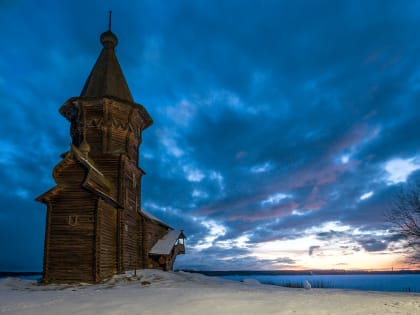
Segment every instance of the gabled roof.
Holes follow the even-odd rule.
[[[75,161],[81,164],[86,169],[87,173],[81,184],[84,188],[101,197],[118,207],[121,207],[117,201],[117,200],[112,197],[112,193],[115,189],[112,184],[96,166],[95,166],[93,161],[82,153],[79,148],[71,144],[71,150],[62,155],[63,159],[53,170],[53,176],[57,183],[58,174],[60,173],[60,169]],[[36,198],[35,201],[44,202],[61,191],[62,186],[59,184],[48,191]]]
[[[174,229],[167,224],[154,216],[143,209],[142,208],[140,214],[144,216],[146,218],[150,220],[154,221],[163,226],[168,228],[169,229],[173,230]]]
[[[85,97],[104,97],[108,96],[117,98],[125,101],[134,102],[130,91],[119,63],[116,56],[114,49],[118,42],[117,37],[109,30],[101,35],[100,40],[103,46],[103,48],[86,82],[80,96]]]
[[[181,238],[185,238],[183,231],[175,230],[171,230],[161,239],[157,242],[149,252],[149,254],[158,255],[169,255],[171,252],[177,240]]]

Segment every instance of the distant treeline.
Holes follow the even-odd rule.
[[[368,274],[420,274],[420,270],[408,270],[386,271],[376,271],[354,270],[268,270],[260,271],[262,270],[255,271],[251,270],[243,271],[244,270],[238,271],[233,270],[231,271],[215,271],[197,270],[192,270],[184,269],[180,271],[203,274],[207,276],[232,276],[265,275],[269,276],[280,275],[348,275],[355,274],[353,275]]]
[[[0,277],[13,277],[30,276],[36,276],[44,274],[41,272],[14,272],[4,271],[0,271]]]

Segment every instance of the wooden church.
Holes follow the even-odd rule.
[[[59,109],[60,113],[70,122],[71,146],[68,152],[62,154],[62,161],[52,170],[56,186],[35,199],[47,205],[47,216],[45,237],[43,283],[58,283],[81,282],[97,283],[129,270],[149,268],[172,270],[176,255],[185,253],[183,232],[174,230],[169,226],[141,209],[141,178],[145,173],[139,166],[139,148],[142,141],[142,132],[152,124],[153,120],[142,105],[134,102],[114,50],[118,41],[110,28],[99,37],[103,48],[84,86],[80,96],[71,98]]]

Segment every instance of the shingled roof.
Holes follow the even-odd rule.
[[[115,34],[109,30],[101,34],[100,40],[103,46],[103,48],[86,82],[80,96],[85,97],[106,97],[108,96],[117,98],[125,101],[134,102],[121,68],[116,56],[114,48],[118,45],[118,40]]]

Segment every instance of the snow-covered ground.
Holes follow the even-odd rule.
[[[246,314],[258,315],[267,314],[379,314],[420,314],[420,294],[410,293],[385,293],[328,289],[292,289],[260,284],[254,279],[242,283],[183,272],[167,273],[155,270],[141,270],[135,278],[132,274],[116,276],[105,284],[72,286],[68,285],[37,285],[34,281],[9,278],[0,281],[0,314],[58,315],[63,314],[113,314],[150,314],[157,315],[178,314],[186,315],[191,314],[198,315],[215,314],[219,315]]]

